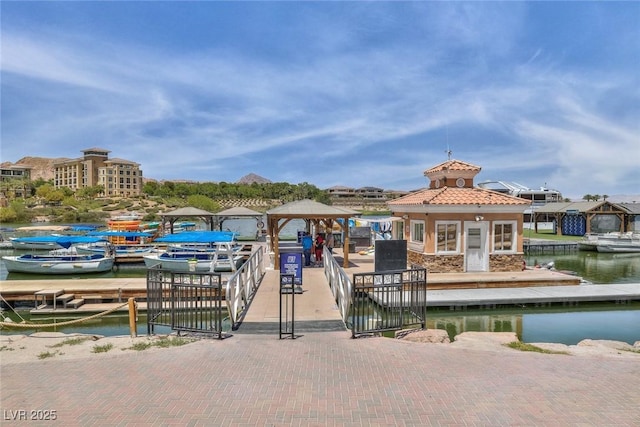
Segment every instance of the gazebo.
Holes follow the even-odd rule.
[[[170,233],[173,233],[174,229],[174,225],[177,220],[181,218],[200,218],[206,223],[209,230],[214,231],[215,227],[215,218],[216,214],[200,209],[193,207],[186,207],[161,214],[161,224],[169,223],[170,227]]]
[[[310,231],[312,226],[317,230],[323,228],[326,230],[333,230],[334,226],[342,230],[344,235],[344,254],[343,265],[346,269],[349,265],[348,256],[349,241],[348,224],[349,218],[360,214],[350,209],[333,207],[308,199],[298,201],[291,202],[267,211],[267,232],[270,238],[271,245],[275,255],[275,259],[274,266],[279,266],[279,234],[286,224],[295,219],[304,219],[307,223],[307,230]]]

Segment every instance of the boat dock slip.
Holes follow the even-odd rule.
[[[640,299],[640,284],[591,285],[579,284],[581,278],[546,269],[528,269],[523,271],[508,272],[456,273],[437,274],[427,273],[427,305],[431,307],[443,306],[458,307],[512,304],[536,304],[586,302],[622,302]],[[99,295],[103,302],[123,302],[132,297],[141,302],[146,301],[146,277],[136,278],[122,278],[35,280],[8,280],[0,282],[0,292],[5,300],[12,302],[25,301],[33,305],[36,292],[63,291],[56,301],[57,312],[64,309],[66,300],[67,310],[74,308],[64,295],[73,295],[78,298],[84,295],[93,296],[87,303],[98,300]],[[328,320],[332,328],[339,314],[327,283],[323,268],[303,268],[303,293],[296,295],[296,319],[312,324],[321,320]],[[243,325],[253,322],[274,322],[278,321],[279,295],[279,271],[269,268],[246,314]],[[344,270],[350,278],[355,273],[374,272],[374,258],[370,255],[350,254],[350,267]],[[337,262],[341,264],[341,249],[336,249]],[[100,304],[86,304],[94,309]]]
[[[458,307],[481,306],[516,305],[563,303],[596,302],[606,302],[625,303],[636,300],[640,302],[640,284],[621,284],[599,285],[590,284],[577,286],[555,286],[516,288],[455,289],[451,290],[427,290],[427,307],[449,307],[454,308]],[[375,302],[375,295],[370,296]]]

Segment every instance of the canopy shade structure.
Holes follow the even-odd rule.
[[[323,204],[309,199],[302,200],[291,202],[267,211],[267,230],[275,257],[274,267],[278,269],[279,263],[279,234],[286,224],[295,219],[303,219],[309,224],[313,224],[316,229],[323,227],[327,230],[333,230],[334,226],[344,232],[344,249],[343,265],[346,269],[349,265],[348,256],[349,241],[348,224],[349,218],[360,214],[356,211],[344,208],[339,208]]]
[[[209,230],[213,231],[215,226],[215,214],[204,210],[193,207],[186,207],[161,214],[162,224],[169,223],[169,233],[173,234],[174,230],[174,225],[176,221],[182,218],[200,218],[206,223]]]
[[[252,219],[252,218],[256,220],[256,236],[258,236],[260,230],[264,229],[263,218],[264,214],[244,207],[235,207],[218,212],[215,217],[219,230],[223,230],[223,224],[225,220],[232,219]]]

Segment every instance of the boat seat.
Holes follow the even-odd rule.
[[[65,308],[77,308],[84,304],[84,299],[82,298],[76,298],[66,303]]]

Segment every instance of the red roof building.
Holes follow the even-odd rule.
[[[474,187],[474,177],[481,171],[480,167],[457,160],[449,160],[424,171],[424,175],[429,179],[429,187],[388,202],[392,215],[404,219],[395,223],[394,238],[407,240],[408,260],[412,265],[422,265],[433,273],[456,272],[512,271],[521,270],[524,262],[523,245],[523,214],[532,202],[491,190]]]

